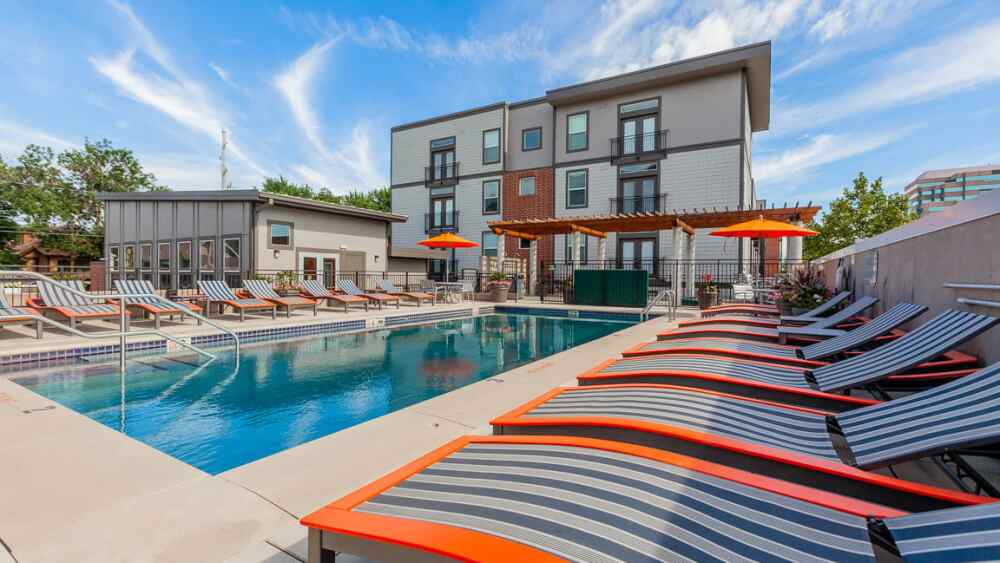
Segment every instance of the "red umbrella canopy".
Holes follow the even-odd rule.
[[[710,233],[711,236],[730,237],[759,238],[802,237],[818,235],[816,231],[793,225],[785,222],[765,219],[761,217],[719,229]]]
[[[468,248],[481,246],[478,243],[465,239],[452,233],[443,233],[441,234],[419,242],[416,244],[431,248]]]

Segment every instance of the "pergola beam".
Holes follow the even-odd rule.
[[[695,230],[685,222],[678,218],[675,221],[675,225],[683,230],[687,234],[693,236],[695,235]]]
[[[574,224],[571,224],[569,229],[573,232],[579,232],[579,233],[600,238],[606,238],[606,233],[587,227],[582,226]]]
[[[492,227],[493,232],[498,235],[503,235],[521,239],[530,240],[540,240],[541,236],[533,234],[517,231]]]

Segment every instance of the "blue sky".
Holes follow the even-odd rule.
[[[212,189],[218,187],[219,128],[230,131],[230,179],[235,187],[254,187],[265,175],[278,175],[339,191],[387,184],[389,128],[395,124],[503,100],[512,101],[542,95],[546,89],[768,39],[773,40],[772,129],[754,138],[754,170],[760,196],[775,201],[828,201],[859,171],[884,178],[895,191],[925,169],[1000,162],[1000,1],[880,0],[666,1],[468,2],[138,2],[112,1],[46,2],[0,0],[0,75],[5,78],[0,100],[0,156],[11,161],[27,143],[47,144],[59,149],[102,137],[133,150],[161,182],[174,189]]]

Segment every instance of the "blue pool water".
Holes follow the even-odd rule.
[[[45,375],[14,378],[16,382],[91,418],[210,473],[218,473],[391,412],[622,329],[632,323],[496,314],[423,325],[265,344],[244,348],[238,372],[229,354],[197,371],[194,358],[138,358],[131,362],[125,379],[123,408],[121,379],[114,366],[72,366],[47,371]]]

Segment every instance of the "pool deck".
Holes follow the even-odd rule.
[[[489,433],[488,420],[556,386],[573,383],[575,375],[674,324],[665,318],[657,318],[588,343],[215,476],[203,472],[34,393],[0,376],[0,508],[0,563],[24,563],[58,561],[217,561],[282,563],[306,560],[305,529],[296,522],[303,515],[464,433]],[[243,327],[312,322],[312,315],[300,314],[289,319],[262,319],[232,325]],[[7,336],[0,341],[0,354],[12,345],[22,349],[38,341]],[[316,322],[363,317],[364,313],[324,313]],[[186,335],[212,330],[188,324],[169,328]],[[527,301],[509,305],[563,309],[575,307]],[[468,303],[434,306],[436,311],[494,304]],[[63,337],[52,334],[41,343],[51,346],[74,345],[74,341],[50,342]],[[398,314],[393,310],[367,313],[368,317]],[[403,312],[431,312],[426,308],[404,307]],[[693,310],[681,310],[681,318],[697,315]]]

